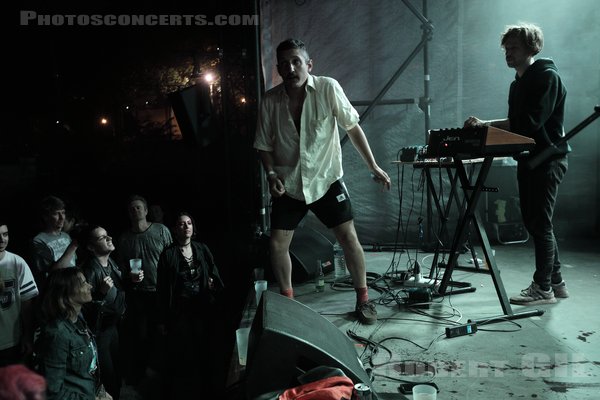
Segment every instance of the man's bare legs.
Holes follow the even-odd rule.
[[[350,220],[337,226],[332,229],[335,235],[337,240],[343,248],[347,267],[352,279],[355,288],[363,288],[367,286],[366,277],[366,268],[364,254],[362,247],[358,239],[353,220]]]
[[[354,288],[359,288],[366,287],[366,269],[363,249],[358,239],[356,231],[352,220],[341,224],[332,229],[338,241],[343,248],[347,266],[350,274],[354,283]],[[294,230],[281,230],[275,229],[271,231],[270,246],[270,258],[272,267],[276,278],[281,290],[292,289],[292,266],[289,248],[294,234]]]
[[[372,324],[377,321],[377,313],[373,304],[368,302],[368,291],[366,275],[366,267],[363,249],[358,239],[353,221],[351,220],[334,227],[332,230],[343,249],[347,266],[353,282],[357,297],[356,308],[356,314],[361,323]],[[270,243],[270,258],[273,271],[279,285],[281,293],[293,299],[292,274],[292,264],[289,249],[294,234],[294,230],[282,230],[272,229]]]
[[[356,304],[355,313],[359,321],[364,324],[373,324],[377,322],[377,314],[374,304],[369,302],[366,272],[366,266],[364,252],[358,238],[352,219],[333,228],[333,232],[343,249],[347,267],[351,276],[356,294]]]
[[[285,230],[273,229],[271,232],[271,236],[269,245],[270,251],[270,259],[272,268],[276,279],[279,285],[281,293],[283,293],[292,289],[292,265],[289,250],[290,244],[292,240],[294,232],[293,230]]]

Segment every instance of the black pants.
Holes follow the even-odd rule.
[[[214,331],[219,322],[210,313],[209,305],[195,310],[189,310],[173,316],[172,320],[168,327],[168,333],[165,339],[167,352],[164,363],[169,367],[164,370],[164,381],[163,398],[170,400],[201,398],[208,398],[215,399],[220,385],[219,376],[221,365],[221,359],[226,357],[215,334],[223,336],[223,332]]]
[[[524,225],[534,240],[536,269],[532,280],[545,290],[549,289],[551,283],[560,283],[562,279],[560,268],[559,251],[554,233],[552,220],[559,186],[568,168],[567,157],[558,159],[547,162],[532,170],[527,169],[525,162],[519,162],[517,171],[520,199],[520,206]]]
[[[157,296],[156,292],[134,291],[127,292],[127,311],[122,332],[123,334],[125,353],[127,358],[126,362],[127,366],[127,379],[130,384],[138,384],[145,376],[145,371],[153,360],[154,352],[154,347],[156,343],[156,332]]]
[[[122,376],[121,371],[121,363],[118,328],[116,324],[112,324],[102,327],[96,334],[96,341],[98,349],[98,358],[101,376],[101,380],[107,392],[112,396],[114,400],[119,400]]]

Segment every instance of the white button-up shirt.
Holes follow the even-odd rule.
[[[309,75],[305,89],[306,93],[301,116],[300,132],[298,133],[288,106],[289,100],[283,84],[278,85],[265,93],[261,105],[254,144],[255,149],[272,153],[275,171],[284,183],[287,195],[310,204],[324,196],[331,184],[343,176],[341,150],[338,124],[347,131],[358,125],[359,115],[350,103],[339,83],[332,78]]]

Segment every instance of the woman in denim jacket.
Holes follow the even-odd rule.
[[[46,377],[48,384],[47,400],[59,399],[64,400],[96,400],[97,351],[94,340],[80,312],[83,304],[92,301],[91,286],[78,268],[66,268],[52,272],[49,278],[47,289],[42,307],[45,319],[40,336],[35,347],[38,351],[40,372]]]

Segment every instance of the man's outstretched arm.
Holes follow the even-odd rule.
[[[380,168],[376,162],[364,132],[358,123],[357,125],[347,131],[349,137],[353,144],[367,165],[369,169],[373,174],[373,178],[378,182],[382,183],[385,188],[390,189],[391,181],[388,175],[384,170]]]

